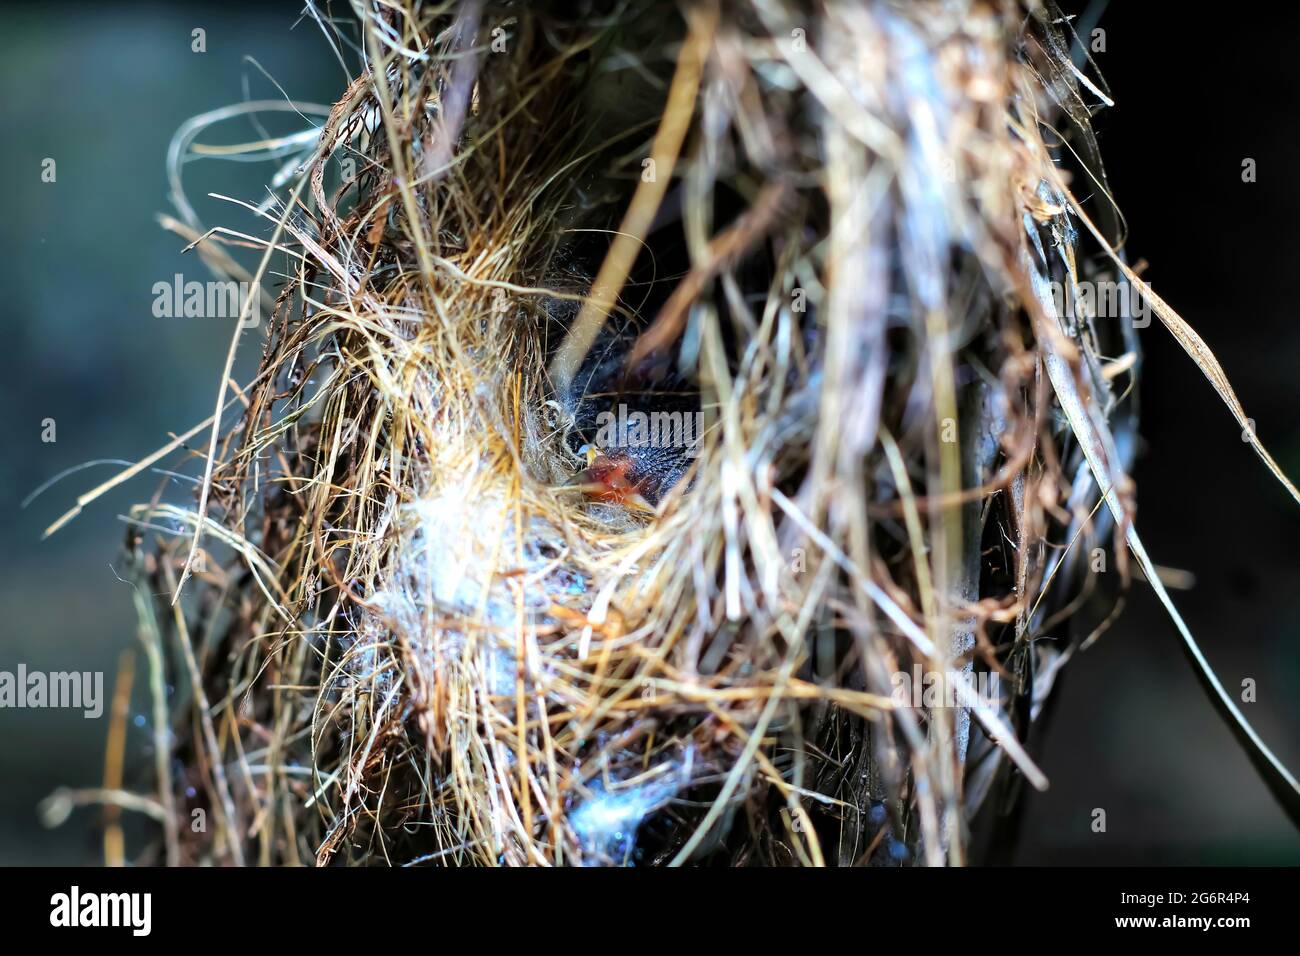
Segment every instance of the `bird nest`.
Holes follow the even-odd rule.
[[[1066,658],[1107,624],[1133,557],[1164,596],[1133,530],[1132,458],[1140,318],[1156,311],[1246,421],[1210,353],[1130,268],[1088,121],[1109,96],[1055,7],[1032,2],[470,3],[368,5],[352,27],[320,21],[333,47],[358,53],[357,79],[305,135],[244,146],[247,157],[289,159],[258,215],[269,224],[261,237],[200,226],[178,183],[179,230],[217,270],[259,283],[269,307],[261,365],[250,382],[230,379],[237,333],[213,417],[144,464],[196,440],[197,502],[141,505],[130,538],[156,695],[158,858],[172,863],[593,864],[943,864],[968,860],[974,814],[991,791],[1047,783],[1021,744]],[[173,152],[177,171],[209,124],[257,109],[256,103],[187,128]],[[264,252],[257,271],[245,275],[228,250],[251,244]],[[1115,584],[1097,587],[1109,553]],[[277,295],[271,263],[288,263]]]

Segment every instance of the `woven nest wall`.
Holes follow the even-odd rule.
[[[1189,349],[1242,424],[1247,420],[1208,349],[1124,262],[1122,221],[1109,194],[1088,121],[1109,95],[1055,7],[1032,2],[366,4],[361,20],[323,28],[362,65],[354,82],[303,137],[245,145],[247,156],[281,161],[258,236],[197,222],[178,169],[222,113],[185,128],[173,148],[179,231],[220,274],[259,284],[266,322],[235,338],[213,416],[143,465],[190,444],[196,499],[140,505],[130,540],[158,724],[155,861],[172,863],[893,865],[967,862],[976,810],[1047,782],[1021,744],[1063,662],[1108,624],[1134,564],[1169,603],[1133,529],[1134,489],[1125,474],[1135,446],[1139,316],[1153,313]],[[235,349],[262,348],[252,381],[229,379]],[[1259,744],[1256,759],[1294,798],[1294,782]],[[1255,739],[1210,674],[1211,691],[1231,721]],[[260,267],[244,273],[230,251],[261,249]]]

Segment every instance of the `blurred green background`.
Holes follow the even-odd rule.
[[[330,104],[344,88],[344,74],[315,23],[299,22],[297,4],[77,5],[34,3],[0,12],[0,124],[6,140],[0,163],[7,195],[0,218],[0,319],[3,323],[0,506],[1,669],[103,670],[109,695],[120,651],[136,645],[130,589],[113,574],[124,526],[117,518],[164,479],[148,474],[107,495],[49,541],[39,534],[80,493],[114,473],[110,465],[80,471],[21,510],[21,499],[60,470],[100,458],[137,460],[210,414],[231,327],[225,320],[154,318],[152,285],[177,273],[206,280],[201,264],[154,221],[168,207],[164,157],[171,134],[188,117],[238,100],[280,95],[246,56],[254,58],[295,99]],[[1203,23],[1178,18],[1178,4],[1118,4],[1101,19],[1109,40],[1098,60],[1119,102],[1098,121],[1115,191],[1131,225],[1130,255],[1153,262],[1148,278],[1206,337],[1229,371],[1250,414],[1291,475],[1300,477],[1300,334],[1289,299],[1300,207],[1294,110],[1300,82],[1280,48],[1291,32],[1216,19],[1213,71],[1191,64],[1207,42]],[[1029,799],[1014,862],[1300,863],[1300,840],[1204,699],[1158,606],[1139,584],[1119,625],[1068,670],[1052,725],[1035,746],[1053,787]],[[1198,587],[1175,597],[1227,686],[1255,677],[1260,697],[1246,712],[1288,765],[1300,768],[1300,511],[1269,478],[1198,371],[1158,326],[1145,331],[1144,429],[1148,443],[1138,468],[1139,526],[1156,561],[1194,571]],[[0,711],[0,863],[96,863],[101,857],[97,810],[79,810],[58,830],[42,829],[35,808],[55,787],[99,785],[108,722],[57,711]],[[189,167],[188,191],[258,199],[272,167],[204,162]],[[151,761],[141,659],[127,755],[137,770]],[[194,202],[205,222],[265,233],[243,210],[208,200]],[[258,135],[246,121],[226,124],[207,141],[236,142]],[[246,335],[240,369],[256,360],[261,331]],[[1260,182],[1242,184],[1239,164],[1257,157]],[[1095,807],[1107,809],[1107,834],[1089,828]],[[191,30],[206,29],[207,53],[191,52]],[[57,182],[41,182],[41,162],[56,159]],[[40,441],[45,418],[57,422],[57,442]]]
[[[131,592],[113,573],[126,527],[117,516],[151,495],[163,477],[149,473],[103,497],[60,533],[42,542],[40,532],[82,492],[113,475],[115,466],[96,466],[65,479],[22,510],[19,501],[59,471],[93,459],[139,459],[210,415],[233,324],[230,320],[154,317],[152,285],[182,272],[187,280],[211,278],[195,253],[181,254],[185,242],[158,227],[156,213],[171,212],[164,161],[170,136],[189,117],[245,99],[281,98],[250,56],[295,99],[330,105],[346,85],[343,71],[314,21],[300,22],[295,3],[8,5],[0,15],[0,83],[5,91],[0,117],[5,143],[0,165],[7,194],[0,217],[0,305],[6,344],[0,351],[3,385],[0,582],[5,612],[0,639],[0,669],[103,670],[108,697],[122,648],[137,647]],[[99,860],[98,810],[80,810],[59,830],[42,829],[35,806],[57,786],[97,786],[101,780],[108,708],[98,721],[56,710],[0,710],[0,863],[79,863]],[[257,201],[275,166],[202,161],[186,167],[186,189],[202,220],[262,235],[266,231],[244,209],[205,198],[210,191]],[[129,753],[137,768],[149,764],[148,699],[136,693]],[[232,143],[260,138],[247,119],[216,126],[202,141]],[[237,380],[257,360],[261,329],[246,332]],[[274,134],[301,127],[302,120],[288,115],[268,120]],[[41,421],[55,419],[57,442],[41,442]],[[206,53],[191,52],[192,30],[206,30]],[[57,161],[55,183],[40,181],[45,157]],[[137,692],[144,687],[144,660],[137,655]]]

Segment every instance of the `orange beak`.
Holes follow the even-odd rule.
[[[645,499],[641,493],[639,484],[631,475],[634,463],[631,458],[624,455],[609,456],[601,453],[592,446],[585,446],[589,466],[576,476],[571,486],[594,498],[651,513],[656,511]]]

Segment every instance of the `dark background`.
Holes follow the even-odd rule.
[[[1129,224],[1128,256],[1151,263],[1143,277],[1201,334],[1220,359],[1261,438],[1293,480],[1300,477],[1300,332],[1292,299],[1299,245],[1300,81],[1289,42],[1300,20],[1294,5],[1270,6],[1268,18],[1220,7],[1211,18],[1192,4],[1137,2],[1112,2],[1097,24],[1106,31],[1106,52],[1093,54],[1117,104],[1096,117],[1099,140],[1115,196]],[[1149,589],[1136,581],[1126,612],[1113,629],[1069,667],[1040,759],[1053,787],[1029,798],[1018,863],[1300,863],[1300,840],[1199,688],[1165,613]],[[1138,491],[1137,526],[1154,561],[1193,572],[1195,588],[1172,595],[1228,692],[1240,692],[1242,678],[1256,680],[1259,702],[1240,706],[1287,767],[1300,765],[1300,509],[1268,473],[1199,369],[1155,317],[1140,334],[1145,354],[1141,394],[1143,449],[1134,472]],[[1090,831],[1092,808],[1107,810],[1107,833]],[[1257,182],[1242,182],[1242,161],[1256,159]]]
[[[130,591],[112,571],[124,527],[116,516],[153,493],[160,476],[145,475],[101,499],[60,534],[41,542],[40,532],[83,491],[113,474],[112,466],[87,468],[20,510],[20,499],[62,469],[98,458],[138,459],[210,414],[229,334],[229,322],[152,317],[152,284],[179,271],[206,279],[200,266],[153,218],[168,207],[163,160],[170,135],[189,116],[239,100],[246,77],[255,99],[277,93],[243,55],[251,55],[297,99],[330,104],[343,89],[343,74],[314,23],[294,24],[297,4],[10,5],[0,12],[1,170],[6,193],[0,224],[0,382],[4,383],[0,472],[0,669],[103,670],[109,695],[120,651],[137,645]],[[1095,55],[1117,102],[1096,120],[1112,186],[1130,226],[1129,258],[1151,262],[1145,277],[1200,332],[1220,357],[1259,433],[1291,477],[1300,478],[1300,340],[1291,300],[1300,244],[1300,137],[1295,126],[1300,83],[1291,49],[1297,13],[1194,15],[1195,5],[1128,0],[1105,11],[1106,51]],[[1069,668],[1049,733],[1035,745],[1053,788],[1028,800],[1015,863],[1300,863],[1300,840],[1204,698],[1157,601],[1137,583],[1125,617]],[[1229,690],[1255,678],[1259,699],[1244,711],[1288,767],[1300,768],[1300,510],[1259,463],[1207,381],[1156,320],[1140,334],[1147,354],[1141,396],[1146,443],[1137,466],[1139,529],[1155,562],[1192,571],[1197,585],[1174,598]],[[0,711],[0,863],[94,863],[101,854],[94,810],[80,810],[59,830],[41,829],[35,805],[56,787],[99,785],[107,724],[55,711]],[[204,163],[190,168],[190,192],[256,197],[270,167]],[[129,753],[136,765],[147,762],[146,698],[136,693]],[[252,230],[252,219],[236,208],[196,204],[205,220]],[[238,121],[205,139],[229,142],[254,138]],[[207,53],[190,52],[190,30],[207,29]],[[57,183],[40,182],[44,157],[58,161]],[[39,440],[44,418],[57,420],[57,443]],[[1094,807],[1107,810],[1107,833],[1090,830]],[[1258,182],[1243,183],[1241,163],[1257,161]],[[253,359],[260,332],[245,342],[244,363]]]

